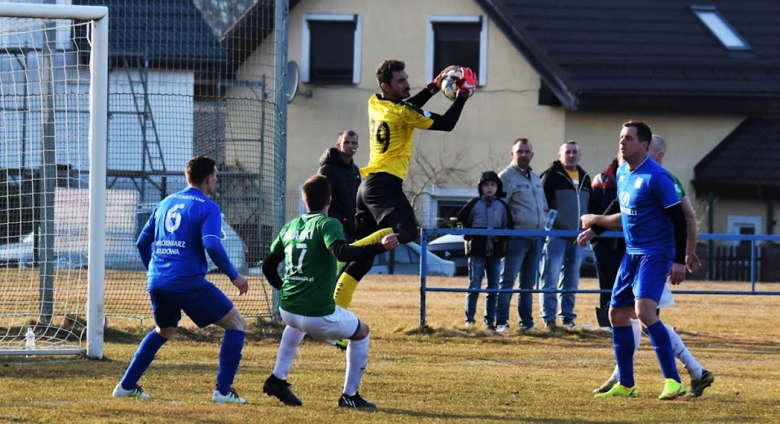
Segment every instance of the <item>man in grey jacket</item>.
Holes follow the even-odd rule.
[[[499,173],[506,196],[507,203],[511,206],[515,229],[536,230],[543,229],[546,220],[547,204],[539,176],[531,170],[530,163],[533,157],[533,146],[526,138],[519,138],[513,144],[510,154],[512,161],[508,167]],[[512,289],[519,273],[520,289],[532,290],[538,278],[539,250],[539,237],[529,237],[513,236],[509,238],[506,254],[504,258],[500,284],[500,289]],[[519,328],[526,330],[536,329],[533,321],[532,308],[533,293],[519,293],[518,302]],[[512,293],[499,293],[496,314],[496,331],[509,331],[508,319]]]
[[[579,165],[581,154],[580,147],[576,141],[567,141],[559,147],[558,159],[541,175],[542,183],[549,210],[557,210],[552,227],[553,230],[581,230],[580,217],[588,213],[588,206],[591,190],[591,181],[589,176]],[[568,237],[550,236],[546,238],[542,256],[542,290],[577,290],[580,276],[580,266],[582,259],[582,249],[576,242],[576,235]],[[574,315],[575,293],[540,293],[541,317],[549,328],[555,326],[556,314],[560,299],[562,326],[569,328],[575,328]]]

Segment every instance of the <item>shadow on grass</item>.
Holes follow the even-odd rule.
[[[426,413],[418,411],[407,410],[391,408],[382,408],[381,412],[386,414],[399,415],[403,415],[416,418],[416,419],[457,420],[477,421],[482,422],[486,420],[492,422],[521,422],[525,423],[566,424],[573,422],[571,419],[559,419],[543,417],[536,418],[525,416],[521,417],[504,415],[470,414],[456,414]],[[608,423],[613,424],[627,424],[637,422],[635,421],[623,421],[611,419],[597,420],[592,420],[582,419],[575,422],[590,424]],[[652,421],[643,421],[646,422],[654,422]]]
[[[247,325],[245,341],[279,340],[284,329],[284,324],[275,322],[265,318],[250,319],[247,320]],[[105,329],[104,338],[105,342],[121,344],[138,344],[149,332],[153,327],[138,326],[117,328],[109,327]],[[187,327],[179,327],[174,338],[181,340],[186,340],[200,342],[220,342],[224,332],[222,328],[212,325],[205,328]]]
[[[600,330],[585,330],[581,329],[569,330],[561,328],[549,329],[527,330],[523,331],[513,330],[501,333],[486,329],[474,329],[444,328],[426,326],[421,327],[407,328],[397,328],[395,332],[411,336],[426,336],[444,338],[469,338],[492,339],[499,341],[525,337],[540,339],[594,340],[611,339],[611,333]]]

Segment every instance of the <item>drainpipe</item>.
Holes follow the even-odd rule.
[[[712,280],[714,273],[714,261],[713,263],[714,241],[712,240],[708,240],[707,257],[707,280]],[[710,192],[708,194],[708,205],[707,209],[708,213],[708,233],[714,233],[714,197],[715,199],[714,193]]]

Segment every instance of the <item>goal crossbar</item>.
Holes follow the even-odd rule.
[[[102,6],[53,5],[48,4],[8,3],[0,3],[0,16],[5,17],[33,18],[50,19],[70,19],[93,20],[97,21],[108,17],[108,7]]]

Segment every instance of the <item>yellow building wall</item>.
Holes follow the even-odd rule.
[[[630,119],[643,120],[668,141],[664,165],[684,183],[697,209],[701,232],[707,231],[706,198],[697,199],[691,183],[694,166],[744,120],[743,116],[689,116],[656,114],[572,112],[563,108],[538,105],[539,76],[493,23],[488,21],[487,81],[466,104],[458,124],[452,132],[417,131],[415,137],[416,156],[435,163],[456,163],[464,178],[453,175],[438,183],[447,187],[472,187],[483,170],[500,170],[509,164],[509,149],[517,137],[530,138],[536,154],[531,166],[540,173],[555,160],[559,146],[566,140],[577,140],[582,146],[582,167],[592,175],[599,172],[617,153],[621,124]],[[485,15],[472,0],[449,0],[445,11],[438,0],[395,0],[389,8],[385,2],[350,0],[303,0],[289,12],[288,59],[301,63],[304,14],[359,14],[362,19],[360,62],[360,82],[356,85],[317,85],[301,83],[296,97],[288,106],[287,165],[287,192],[295,191],[304,180],[317,171],[320,154],[335,143],[337,133],[345,129],[353,129],[359,134],[361,145],[355,158],[359,167],[368,161],[368,134],[367,99],[378,90],[374,74],[377,65],[384,59],[399,59],[406,62],[413,93],[427,84],[426,66],[427,20],[432,15]],[[274,34],[272,33],[239,70],[239,79],[257,82],[266,74],[269,98],[273,99]],[[261,139],[259,112],[239,101],[229,104],[228,139]],[[718,199],[715,204],[714,232],[726,232],[728,215],[759,215],[763,220],[762,231],[766,231],[765,203]],[[253,161],[257,144],[239,141],[231,144],[227,154],[243,161]],[[438,94],[424,108],[443,114],[451,102]],[[230,97],[253,99],[259,94],[259,89],[227,88]],[[264,134],[268,141],[266,155],[272,155],[269,134]],[[250,163],[255,170],[260,163]],[[415,176],[409,175],[406,186]]]
[[[654,133],[663,137],[667,142],[667,149],[663,165],[683,183],[695,208],[699,225],[699,232],[708,232],[707,210],[708,204],[706,197],[699,197],[705,193],[696,193],[691,182],[694,178],[694,167],[744,120],[744,116],[686,116],[657,114],[568,112],[566,116],[566,138],[576,140],[580,143],[582,152],[581,166],[593,176],[602,170],[617,154],[619,142],[619,134],[623,123],[631,119],[643,121],[649,125]],[[766,204],[756,201],[738,201],[726,199],[717,199],[714,206],[714,233],[724,233],[728,231],[727,224],[728,216],[733,215],[761,216],[764,221],[761,231],[766,231],[765,218]]]
[[[406,62],[413,94],[429,82],[429,77],[425,75],[427,24],[430,15],[484,15],[472,0],[448,1],[446,9],[442,8],[442,2],[433,0],[400,0],[389,3],[349,0],[303,0],[290,12],[289,59],[301,63],[301,35],[304,13],[360,14],[362,18],[361,76],[359,85],[315,85],[301,84],[298,96],[288,106],[288,189],[294,189],[317,170],[319,155],[334,144],[339,131],[349,128],[358,132],[361,144],[355,159],[360,167],[368,162],[368,130],[367,101],[370,96],[379,91],[375,77],[376,66],[384,59],[399,59]],[[487,81],[466,104],[458,124],[452,132],[416,131],[415,144],[426,158],[436,161],[457,160],[467,177],[465,181],[446,181],[444,185],[455,186],[476,183],[481,172],[488,169],[500,170],[509,163],[509,151],[514,140],[520,136],[534,140],[538,158],[546,156],[552,151],[546,141],[563,138],[563,109],[536,106],[540,79],[495,26],[488,22]],[[441,95],[437,95],[424,107],[436,113],[443,114],[451,103]]]

